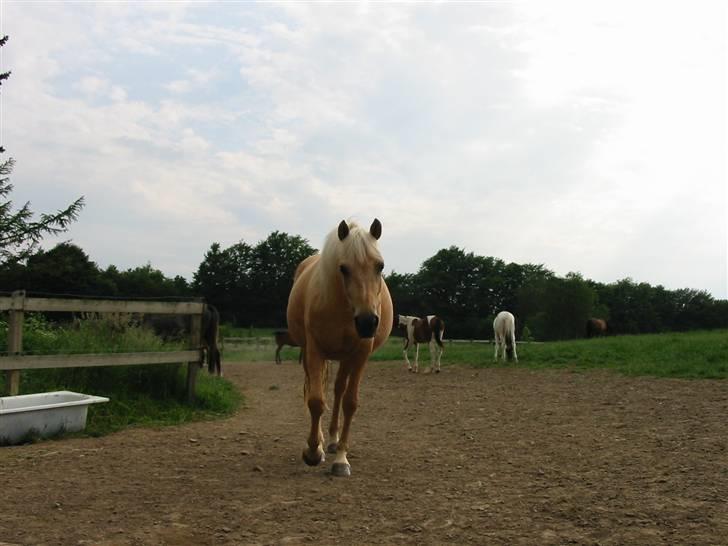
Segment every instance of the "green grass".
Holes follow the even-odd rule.
[[[186,401],[186,364],[169,365],[100,367],[26,370],[21,371],[20,394],[67,390],[108,397],[111,402],[90,406],[85,434],[98,436],[132,426],[164,426],[231,415],[243,402],[242,396],[230,381],[208,375],[206,370],[200,370],[197,377],[196,402],[190,405]],[[68,354],[176,350],[184,347],[182,343],[165,343],[145,329],[128,324],[123,327],[112,327],[107,320],[92,320],[84,321],[72,328],[62,328],[46,322],[40,315],[29,315],[24,326],[23,348],[25,352],[36,354]],[[0,321],[0,338],[6,339],[6,325]],[[0,372],[0,388],[4,392],[5,374]]]
[[[627,375],[643,375],[659,377],[724,379],[728,377],[728,330],[716,330],[633,336],[616,336],[602,338],[540,343],[518,344],[519,361],[517,366],[536,369],[555,368],[567,368],[577,370],[608,369]],[[485,367],[503,366],[502,361],[493,362],[494,345],[483,343],[446,343],[441,365],[457,364]],[[262,361],[274,359],[275,343],[270,345],[252,345],[225,352],[225,358],[229,360]],[[371,361],[402,360],[402,338],[393,337],[371,357]],[[297,361],[298,349],[285,347],[281,354],[284,361]],[[429,364],[429,352],[426,346],[420,346],[420,366]],[[409,358],[414,360],[414,352],[410,349]]]

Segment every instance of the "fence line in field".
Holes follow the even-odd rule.
[[[9,312],[7,355],[0,355],[0,370],[5,370],[5,391],[10,395],[18,395],[21,370],[28,369],[161,364],[187,362],[187,396],[189,401],[194,400],[197,372],[202,362],[202,318],[206,305],[201,302],[182,302],[35,297],[27,297],[24,290],[13,292],[11,296],[0,296],[0,310]],[[133,313],[190,315],[191,321],[189,340],[189,350],[183,351],[58,355],[25,355],[22,348],[24,316],[25,311],[44,312]]]

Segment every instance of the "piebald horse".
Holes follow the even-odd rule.
[[[509,311],[501,311],[496,317],[493,324],[495,343],[495,352],[494,361],[497,361],[499,348],[502,347],[502,358],[505,362],[507,356],[509,360],[518,361],[515,336],[515,318]]]
[[[436,373],[440,373],[440,359],[444,348],[442,340],[445,325],[443,320],[435,315],[430,315],[423,319],[417,317],[398,315],[398,326],[406,328],[406,335],[403,350],[403,355],[409,371],[418,372],[419,343],[428,343],[430,352],[431,366],[434,367]],[[413,368],[408,358],[408,348],[414,344],[415,348],[415,361]]]
[[[291,339],[303,348],[304,396],[310,415],[311,424],[303,459],[310,466],[319,465],[325,458],[321,418],[325,408],[325,392],[328,372],[326,360],[339,360],[339,366],[334,389],[334,404],[329,430],[328,453],[336,453],[332,469],[333,476],[350,476],[351,467],[347,459],[351,422],[358,405],[359,387],[370,354],[388,340],[393,323],[392,301],[382,274],[384,263],[377,244],[382,232],[381,223],[376,218],[368,231],[355,224],[343,221],[328,235],[320,252],[303,260],[297,268],[289,298],[287,312],[288,329]],[[339,414],[343,409],[343,426],[339,431]]]

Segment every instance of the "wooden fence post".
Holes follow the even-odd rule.
[[[188,362],[187,381],[187,398],[189,403],[193,403],[196,395],[196,381],[197,375],[202,359],[201,347],[202,323],[202,316],[206,309],[205,305],[201,314],[195,315],[191,315],[190,330],[190,347],[191,349],[200,351],[198,360],[194,362]]]
[[[9,311],[8,330],[8,338],[7,343],[9,355],[19,355],[22,351],[22,342],[24,318],[24,310],[25,291],[21,290],[12,293],[12,307]],[[6,394],[13,396],[19,394],[20,376],[20,370],[8,370],[5,374],[5,388]]]

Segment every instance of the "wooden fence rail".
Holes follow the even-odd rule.
[[[190,402],[194,399],[197,373],[202,361],[202,318],[206,305],[201,302],[179,302],[46,298],[27,297],[24,291],[14,291],[11,296],[0,297],[0,311],[8,311],[8,354],[0,357],[0,370],[5,370],[5,392],[10,395],[18,395],[20,382],[20,371],[26,369],[161,364],[187,362],[187,397]],[[24,355],[22,347],[24,315],[25,311],[168,314],[191,315],[191,324],[189,338],[189,350],[183,351],[56,355]]]

